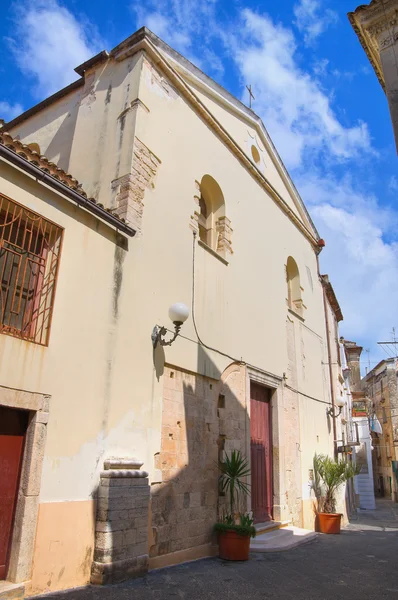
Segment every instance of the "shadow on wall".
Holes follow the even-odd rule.
[[[91,582],[95,584],[118,583],[147,573],[148,569],[214,554],[215,547],[213,533],[214,524],[225,509],[225,497],[219,494],[218,480],[219,474],[218,466],[224,452],[230,453],[234,448],[246,454],[247,438],[250,426],[246,408],[245,381],[245,368],[238,364],[232,364],[221,374],[204,350],[198,346],[198,369],[210,376],[187,372],[164,364],[164,377],[161,447],[154,459],[161,481],[153,481],[150,489],[146,472],[141,470],[142,465],[133,459],[109,459],[105,461],[96,493],[96,528],[93,561],[91,571]],[[65,591],[61,596],[69,597]]]
[[[149,550],[151,568],[210,554],[213,541],[213,526],[225,508],[225,499],[219,492],[218,480],[219,474],[218,466],[223,457],[224,451],[230,453],[234,448],[246,454],[247,433],[250,429],[245,396],[245,369],[238,364],[231,364],[221,375],[203,347],[198,346],[198,372],[212,374],[208,376],[187,372],[166,364],[164,368],[164,380],[161,449],[155,457],[155,467],[160,475],[161,481],[152,483]]]

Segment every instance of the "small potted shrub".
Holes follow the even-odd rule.
[[[341,529],[341,520],[342,514],[336,512],[336,494],[340,486],[360,472],[360,467],[341,461],[335,460],[326,455],[319,455],[315,454],[313,462],[314,470],[314,475],[311,487],[317,499],[317,512],[316,516],[317,530],[322,533],[335,534],[339,534]]]
[[[221,490],[226,493],[228,500],[228,511],[219,522],[215,524],[215,529],[218,533],[219,549],[219,555],[221,559],[242,561],[249,559],[250,538],[255,537],[256,533],[251,516],[247,513],[243,513],[236,510],[239,505],[240,496],[245,496],[249,495],[249,486],[245,480],[250,474],[247,459],[241,455],[240,451],[234,450],[230,456],[226,455],[225,460],[219,467],[221,472],[219,480]]]

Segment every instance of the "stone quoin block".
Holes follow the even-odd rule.
[[[121,582],[133,577],[144,575],[148,569],[148,517],[150,493],[147,472],[139,470],[143,463],[134,459],[109,459],[104,462],[104,469],[101,473],[98,494],[94,556],[91,571],[91,583],[98,585]]]

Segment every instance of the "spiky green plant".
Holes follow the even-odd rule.
[[[315,454],[313,460],[313,476],[312,480],[310,484],[310,488],[314,493],[317,502],[316,509],[319,513],[321,510],[323,501],[322,492],[323,494],[322,488],[322,484],[320,475],[319,470],[319,465],[320,455]]]
[[[223,463],[221,463],[219,467],[221,472],[220,479],[220,484],[221,490],[229,496],[229,510],[232,517],[235,513],[235,507],[240,494],[245,495],[250,494],[249,485],[245,480],[250,474],[250,470],[247,458],[242,455],[240,451],[233,450],[229,457],[227,454]]]
[[[360,473],[360,466],[341,461],[335,460],[326,455],[320,454],[315,454],[313,463],[314,467],[314,478],[311,486],[314,492],[318,502],[318,508],[319,512],[332,513],[336,513],[336,494],[339,487],[348,480]]]

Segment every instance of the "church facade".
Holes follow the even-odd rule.
[[[324,245],[260,118],[144,27],[110,52],[102,52],[77,68],[79,80],[1,128],[2,204],[0,226],[7,237],[7,261],[15,250],[43,266],[31,268],[34,278],[23,286],[9,275],[1,291],[4,297],[24,298],[19,318],[7,304],[1,316],[0,408],[25,444],[20,450],[22,477],[15,485],[16,518],[9,532],[2,578],[14,583],[26,581],[28,590],[35,593],[93,583],[117,581],[162,566],[213,554],[216,548],[212,528],[225,503],[218,487],[218,462],[235,448],[250,458],[252,492],[247,504],[256,522],[285,521],[312,529],[315,522],[309,486],[314,452],[335,453],[335,433],[326,411],[334,401],[331,379],[340,375],[329,369],[327,314],[329,310],[317,258]],[[168,318],[169,305],[182,301],[191,313],[171,345],[154,344],[151,335],[155,326],[164,327],[164,341],[173,338],[174,326]],[[39,242],[34,255],[20,236],[29,229]],[[17,233],[10,233],[9,224],[19,206],[24,210]],[[34,478],[35,501],[31,501],[23,477]],[[31,542],[20,546],[25,533]],[[32,421],[39,427],[29,434]]]

